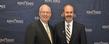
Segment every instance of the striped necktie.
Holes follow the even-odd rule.
[[[66,32],[66,38],[67,44],[69,44],[71,34],[70,36],[70,24],[67,24],[65,32]]]

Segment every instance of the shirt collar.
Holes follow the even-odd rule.
[[[45,23],[40,19],[41,23],[45,26],[45,25],[49,25]]]
[[[74,23],[73,22],[73,20],[69,23],[65,21],[65,25],[70,24]]]

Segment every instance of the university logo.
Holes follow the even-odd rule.
[[[0,38],[0,42],[1,44],[4,43],[11,43],[15,42],[15,39],[4,38]]]
[[[108,42],[105,42],[102,41],[98,42],[94,42],[94,44],[109,44]]]
[[[103,12],[100,11],[94,10],[88,10],[87,9],[86,14],[93,15],[99,15]]]
[[[6,8],[6,5],[0,5],[0,8]]]
[[[20,6],[25,7],[30,7],[34,6],[34,2],[32,1],[19,1],[16,3]]]
[[[14,23],[18,23],[23,24],[24,22],[24,20],[12,19],[7,19],[7,23],[11,24]]]
[[[54,3],[60,3],[60,0],[44,0],[45,2]]]
[[[90,28],[85,28],[85,31],[87,32],[91,32],[94,31]]]
[[[102,29],[109,29],[109,25],[102,25]]]

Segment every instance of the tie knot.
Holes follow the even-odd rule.
[[[68,23],[67,26],[68,27],[71,25]]]
[[[45,26],[48,26],[48,24],[45,24]]]

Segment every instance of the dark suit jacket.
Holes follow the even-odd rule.
[[[86,36],[85,31],[85,26],[74,21],[73,24],[73,28],[72,33],[71,40],[69,44],[87,44]],[[67,44],[66,40],[65,31],[65,24],[63,20],[62,22],[58,23],[55,27],[55,34],[56,40],[56,44]]]
[[[47,34],[44,27],[43,28],[43,24],[39,21],[41,20],[38,20],[36,21],[30,25],[29,26],[27,29],[26,33],[26,37],[25,41],[26,43],[24,44],[51,44]],[[52,30],[49,31],[51,31],[52,39],[54,39]],[[51,28],[50,27],[50,29],[51,29]],[[54,43],[54,40],[53,41]]]

